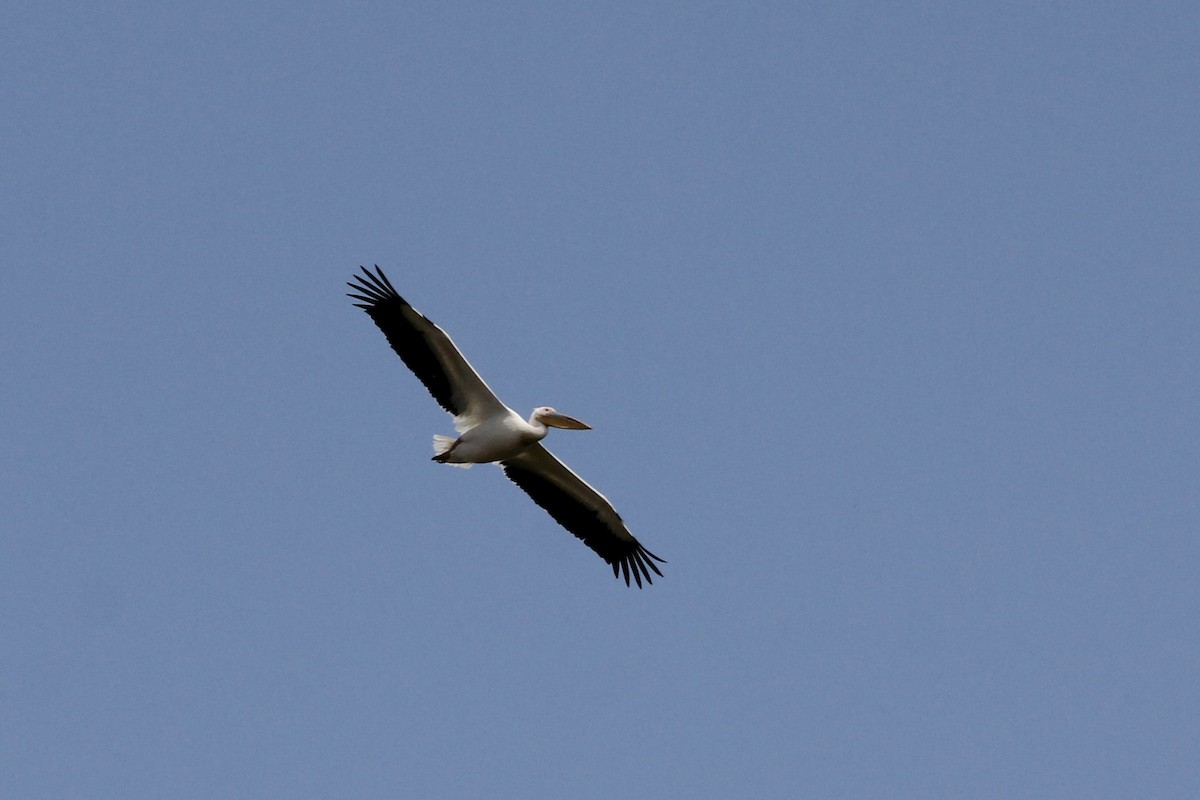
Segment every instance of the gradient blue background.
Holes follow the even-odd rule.
[[[1199,11],[1195,3],[558,4],[13,2],[0,29],[3,478],[0,489],[0,795],[13,798],[1196,797],[1200,792],[1200,375]],[[613,500],[643,543],[670,560],[653,588],[632,591],[490,466],[463,472],[430,463],[429,438],[450,422],[342,292],[359,264],[374,264],[454,338],[503,398],[522,412],[547,403],[592,423],[593,433],[555,432],[547,444]]]

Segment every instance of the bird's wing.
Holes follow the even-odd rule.
[[[621,518],[607,499],[567,467],[538,442],[516,457],[500,462],[506,475],[559,523],[611,565],[615,576],[623,576],[628,586],[631,576],[641,588],[643,576],[648,584],[652,583],[651,572],[663,576],[655,562],[667,563],[643,547],[626,528]]]
[[[354,276],[356,281],[346,284],[356,291],[347,295],[359,301],[356,306],[365,310],[385,335],[391,346],[442,407],[455,417],[455,423],[460,431],[470,428],[484,419],[507,409],[464,357],[446,333],[414,308],[398,294],[380,268],[376,265],[374,274],[364,267],[363,274]]]

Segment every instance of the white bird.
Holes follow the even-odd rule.
[[[475,371],[443,330],[417,311],[398,294],[377,264],[375,275],[365,268],[349,285],[356,293],[348,293],[382,330],[393,349],[453,419],[459,438],[434,435],[434,461],[464,468],[476,463],[498,462],[507,476],[560,524],[604,559],[629,586],[631,576],[640,589],[643,579],[652,584],[651,572],[663,576],[654,562],[667,563],[643,547],[629,531],[609,501],[539,444],[551,427],[579,430],[591,429],[587,424],[547,407],[535,408],[528,422],[501,402]]]

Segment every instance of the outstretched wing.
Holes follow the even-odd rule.
[[[662,573],[654,562],[667,563],[643,547],[625,526],[621,518],[607,499],[567,467],[540,444],[536,443],[516,457],[500,462],[506,475],[559,523],[611,565],[615,576],[623,576],[628,586],[632,577],[641,589],[643,576],[647,584],[652,584],[651,571],[661,577]]]
[[[461,431],[506,408],[463,356],[447,334],[415,309],[398,294],[377,264],[375,275],[365,268],[348,285],[356,291],[347,295],[360,302],[353,304],[365,310],[385,335],[391,346],[442,407],[455,417],[455,424]]]

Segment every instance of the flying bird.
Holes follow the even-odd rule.
[[[652,584],[652,573],[663,576],[655,562],[667,563],[643,547],[629,531],[609,501],[555,457],[540,443],[551,427],[573,430],[588,430],[591,426],[546,406],[535,408],[527,421],[500,401],[460,352],[448,335],[400,296],[377,264],[373,275],[366,267],[347,284],[355,291],[347,295],[374,320],[394,350],[435,399],[453,418],[458,437],[434,435],[434,461],[464,468],[477,463],[498,463],[508,477],[561,525],[599,555],[629,586],[631,577],[641,589],[643,579]]]

